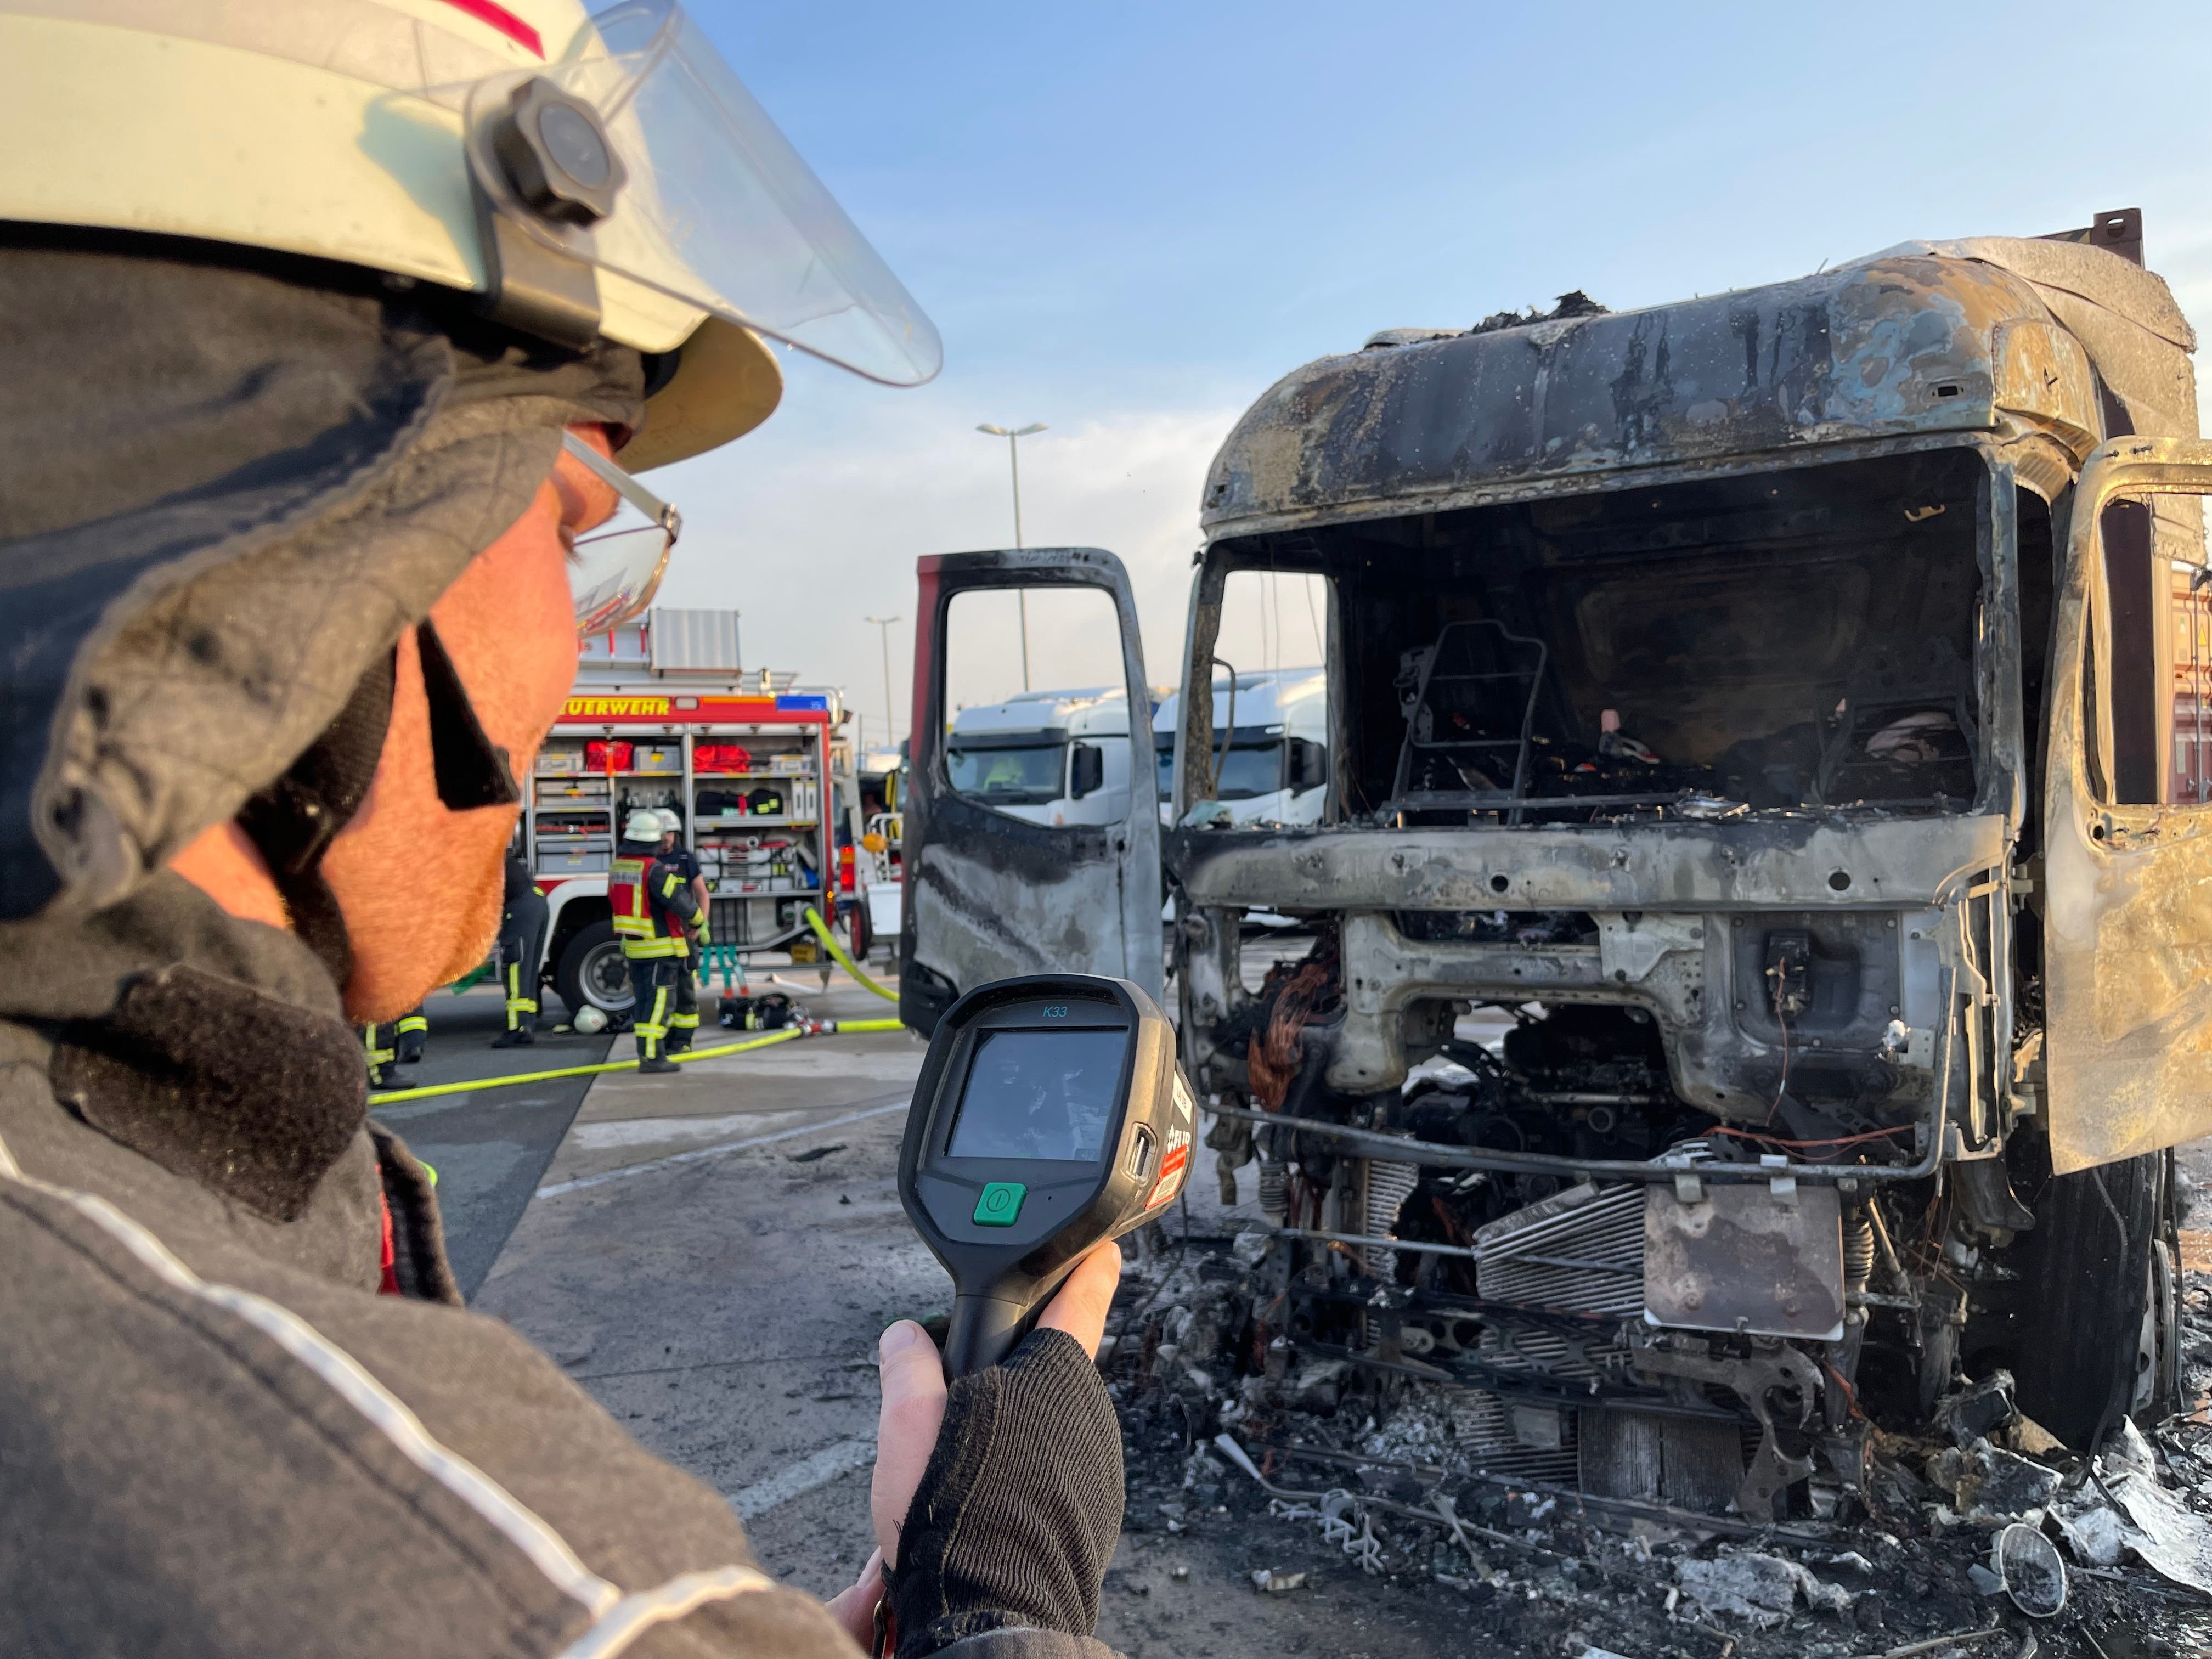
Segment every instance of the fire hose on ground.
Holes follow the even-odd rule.
[[[371,1093],[368,1103],[374,1106],[469,1091],[635,1069],[639,1062],[635,1059],[536,1072],[480,1080]],[[667,1055],[678,1063],[726,1056],[806,1036],[891,1031],[905,1029],[897,1019],[849,1020],[808,1020],[760,1038]],[[896,1003],[898,993],[885,988],[865,972],[838,944],[816,910],[810,906],[803,912],[805,920],[835,961],[860,986],[881,999]]]
[[[817,912],[811,906],[803,912],[805,921],[834,960],[860,985],[879,998],[895,1003],[899,1000],[897,993],[885,988],[865,972],[839,945]]]
[[[624,1060],[370,1094],[369,1105],[374,1106],[567,1078],[634,1070],[640,1062],[635,1057]],[[669,1054],[665,1057],[680,1064],[734,1054],[805,1037],[892,1031],[904,1029],[896,1019],[843,1020],[805,1020],[770,1034],[745,1041]]]

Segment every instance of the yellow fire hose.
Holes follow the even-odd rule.
[[[881,999],[895,1003],[899,1000],[898,994],[883,987],[860,969],[838,944],[816,910],[810,906],[804,912],[805,920],[833,958],[859,984]]]
[[[611,1073],[635,1068],[640,1060],[634,1059],[370,1094],[369,1104],[373,1106],[573,1077]],[[679,1063],[734,1054],[810,1036],[892,1031],[904,1029],[896,1019],[818,1021],[806,1025],[797,1025],[744,1042],[669,1054],[665,1057]]]

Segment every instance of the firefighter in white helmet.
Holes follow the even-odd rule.
[[[641,1073],[672,1073],[679,1069],[665,1054],[684,1051],[696,1027],[696,994],[690,999],[693,1012],[688,1026],[673,1025],[691,972],[690,935],[705,927],[706,919],[681,866],[664,855],[665,826],[655,810],[642,807],[629,812],[611,867],[608,888],[613,925],[629,969],[635,1000],[633,1022]]]
[[[1111,1251],[1087,1263],[1014,1359],[946,1393],[928,1340],[909,1323],[887,1332],[873,1510],[891,1589],[874,1565],[827,1608],[760,1571],[726,1502],[650,1456],[511,1329],[462,1308],[425,1168],[366,1110],[359,1024],[390,1022],[482,960],[496,926],[518,789],[573,678],[580,637],[640,612],[661,580],[680,520],[636,472],[714,449],[764,420],[781,395],[771,338],[892,385],[929,379],[939,346],[922,313],[678,8],[639,0],[589,18],[574,0],[0,0],[0,1415],[9,1423],[0,1559],[0,1653],[851,1655],[885,1620],[902,1655],[1062,1653],[1085,1645],[1120,1512],[1118,1435],[1089,1358],[1115,1277]]]
[[[707,971],[706,951],[713,943],[711,929],[712,900],[698,859],[684,843],[682,817],[672,807],[655,809],[662,828],[661,858],[681,872],[696,909],[697,921],[687,928],[688,957],[678,975],[670,1022],[668,1052],[672,1055],[689,1051],[699,1029],[697,981]]]

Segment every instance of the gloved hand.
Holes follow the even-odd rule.
[[[904,1322],[886,1331],[882,1345],[884,1401],[872,1500],[881,1555],[896,1565],[886,1576],[902,1659],[917,1659],[965,1636],[999,1628],[1036,1628],[1087,1638],[1097,1621],[1101,1582],[1122,1519],[1123,1493],[1119,1423],[1091,1361],[1120,1274],[1120,1249],[1109,1244],[1092,1252],[1046,1310],[1038,1328],[1004,1364],[945,1388],[939,1354],[921,1328]],[[831,1603],[865,1648],[874,1602],[877,1561],[872,1560],[858,1584]]]
[[[1122,1521],[1124,1498],[1121,1437],[1115,1412],[1089,1353],[1065,1332],[1041,1329],[1026,1337],[1008,1360],[951,1384],[944,1425],[899,1539],[900,1556],[890,1584],[902,1659],[919,1659],[963,1637],[995,1629],[1031,1627],[1083,1638],[1097,1626],[1103,1577]]]
[[[708,921],[702,919],[697,925],[696,930],[696,943],[702,948],[710,945],[712,942],[710,928]]]

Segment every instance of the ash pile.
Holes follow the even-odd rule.
[[[1280,1241],[1262,1228],[1176,1239],[1171,1226],[1127,1276],[1103,1364],[1124,1423],[1131,1544],[1171,1561],[1207,1547],[1257,1595],[1306,1595],[1323,1624],[1334,1615],[1322,1592],[1364,1580],[1417,1601],[1440,1628],[1462,1632],[1498,1655],[1684,1656],[1684,1659],[1929,1653],[2129,1655],[2148,1659],[2212,1651],[2212,1276],[2191,1275],[2186,1293],[2191,1411],[2145,1430],[2124,1419],[2094,1458],[2073,1453],[2019,1408],[2012,1378],[2000,1371],[1941,1400],[1922,1431],[1828,1434],[1780,1380],[1769,1391],[1771,1451],[1785,1474],[1812,1465],[1753,1516],[1737,1501],[1756,1474],[1770,1425],[1697,1414],[1650,1417],[1693,1427],[1670,1431],[1622,1414],[1443,1380],[1366,1340],[1349,1352],[1303,1352],[1270,1323],[1285,1307]]]
[[[1283,1129],[1217,1117],[1221,1188],[1152,1233],[1127,1279],[1103,1364],[1127,1425],[1131,1541],[1139,1551],[1217,1550],[1257,1595],[1308,1595],[1323,1620],[1328,1585],[1386,1584],[1498,1653],[1737,1656],[1963,1652],[2159,1656],[2212,1650],[2212,1278],[2173,1272],[2178,1322],[2111,1364],[2171,1368],[2133,1398],[2183,1404],[2059,1431],[2009,1370],[1976,1364],[1984,1322],[2006,1309],[2008,1252],[1937,1194],[1712,1178],[1722,1152],[1662,1111],[1560,1114],[1559,1095],[1621,1096],[1649,1086],[1644,1060],[1557,1013],[1537,1042],[1455,1043],[1370,1122],[1412,1143],[1538,1147],[1570,1137],[1642,1158],[1685,1152],[1684,1178],[1671,1185],[1475,1170],[1375,1156],[1296,1131],[1297,1076],[1285,1066]],[[1835,1258],[1808,1273],[1787,1255],[1810,1237],[1833,1238]],[[1252,1072],[1267,1077],[1269,1030],[1255,1027]],[[1820,1304],[1806,1287],[1826,1274],[1842,1293]],[[1287,965],[1273,992],[1296,995],[1298,965]]]

